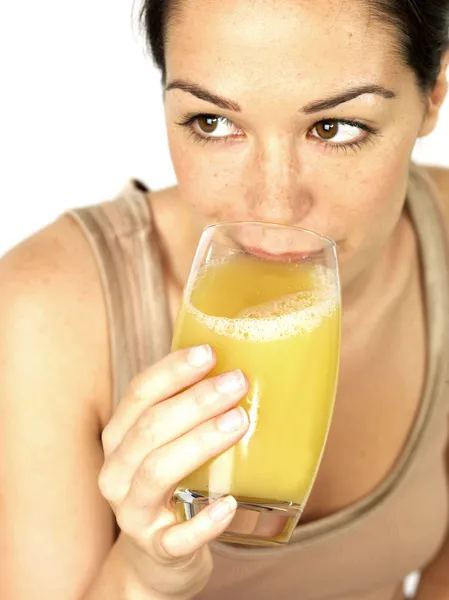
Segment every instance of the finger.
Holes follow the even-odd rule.
[[[122,496],[117,496],[112,500],[116,503],[121,501],[128,490],[135,472],[146,456],[158,448],[171,442],[200,424],[220,414],[229,410],[247,394],[248,388],[248,381],[241,371],[234,371],[201,382],[190,388],[179,395],[160,403],[143,413],[137,421],[126,434],[122,442],[106,461],[105,466],[110,478],[114,480],[116,489]]]
[[[102,435],[102,439],[105,455],[108,456],[121,442],[128,429],[133,425],[145,410],[161,401],[170,397],[193,385],[205,377],[214,367],[216,363],[216,354],[209,345],[203,345],[177,351],[168,355],[151,367],[132,382],[126,395],[120,403],[111,420],[105,428]]]
[[[227,450],[242,438],[249,426],[249,420],[246,412],[242,407],[237,407],[198,426],[181,437],[154,451],[145,459],[137,471],[133,479],[128,493],[120,506],[120,510],[126,513],[130,511],[134,513],[133,519],[139,528],[145,527],[156,518],[160,508],[166,505],[174,489],[179,482],[209,460]]]
[[[155,553],[163,559],[173,560],[186,557],[196,552],[203,546],[217,538],[228,526],[234,517],[237,506],[236,498],[228,496],[213,502],[192,519],[168,528],[155,535],[154,539]]]

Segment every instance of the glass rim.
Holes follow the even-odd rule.
[[[314,236],[323,240],[331,247],[335,249],[337,246],[337,242],[331,238],[322,234],[309,229],[303,228],[293,225],[288,225],[274,222],[256,221],[247,221],[243,220],[241,221],[223,221],[208,225],[203,229],[203,233],[209,232],[210,230],[238,225],[246,225],[250,226],[252,225],[265,226],[288,230],[288,229]]]

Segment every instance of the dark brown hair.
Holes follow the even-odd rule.
[[[418,84],[424,92],[430,91],[435,85],[439,72],[443,54],[449,46],[449,0],[362,0],[367,4],[371,17],[388,26],[393,26],[398,33],[398,51],[403,62],[415,72]],[[179,9],[181,0],[143,0],[140,16],[140,21],[151,53],[155,63],[161,72],[163,84],[166,80],[165,57],[165,34],[171,21]]]

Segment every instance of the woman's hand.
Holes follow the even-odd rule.
[[[103,433],[105,460],[99,479],[100,490],[112,507],[122,533],[117,543],[121,544],[127,567],[143,591],[154,592],[165,598],[191,598],[205,586],[211,573],[212,563],[207,544],[218,536],[227,528],[235,513],[236,501],[231,497],[222,498],[207,507],[191,520],[178,525],[172,503],[173,491],[181,480],[210,459],[226,450],[242,438],[248,427],[247,413],[236,404],[248,393],[248,383],[244,375],[239,371],[207,379],[203,379],[216,365],[216,356],[210,346],[199,346],[170,354],[134,381]]]

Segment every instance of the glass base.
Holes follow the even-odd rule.
[[[222,542],[258,546],[279,546],[287,543],[296,527],[302,512],[302,506],[291,502],[281,502],[267,499],[253,498],[238,496],[234,496],[238,504],[235,516],[226,530],[218,539]],[[220,496],[216,497],[187,489],[177,489],[174,495],[174,499],[177,517],[180,522],[186,521],[192,518],[208,505]]]

